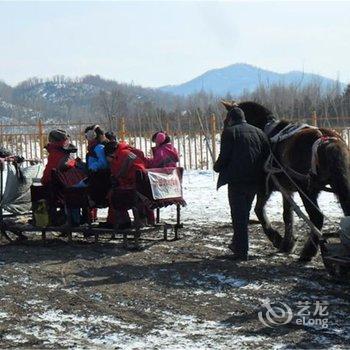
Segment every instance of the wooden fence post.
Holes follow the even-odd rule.
[[[43,124],[41,119],[39,119],[38,124],[38,133],[39,139],[40,155],[40,159],[43,160],[44,152],[44,137],[43,128]]]
[[[216,117],[214,113],[213,113],[210,118],[211,134],[212,142],[212,146],[213,160],[213,164],[216,160]]]
[[[123,141],[125,141],[126,132],[125,125],[125,119],[123,116],[121,119],[120,127],[119,138]]]
[[[114,122],[114,128],[113,126],[112,131],[115,130],[115,134],[117,141],[119,141],[118,139],[120,134],[119,121],[118,117],[116,115]]]
[[[203,140],[202,131],[200,131],[199,138],[200,154],[200,169],[203,170],[203,164],[204,166],[203,159]]]
[[[311,116],[312,126],[318,127],[317,126],[317,116],[316,111],[313,111]]]

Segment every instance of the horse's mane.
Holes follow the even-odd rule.
[[[239,108],[240,108],[244,111],[247,122],[251,124],[264,130],[265,124],[274,119],[277,120],[279,119],[274,115],[272,111],[257,102],[251,101],[243,101],[238,104]],[[280,131],[292,121],[285,119],[280,119],[278,124],[273,130],[273,132],[268,137],[272,137]],[[324,128],[319,129],[324,136],[336,137],[337,138],[342,139],[341,135],[340,135],[335,131],[330,129]]]
[[[252,101],[246,101],[238,103],[240,104],[237,105],[244,111],[247,122],[260,128],[263,129],[265,125],[268,121],[270,119],[275,118],[272,112],[267,108],[256,102]]]
[[[258,103],[253,101],[245,101],[238,104],[239,108],[243,109],[245,113],[251,114],[260,115],[263,117],[266,117],[270,115],[273,115],[272,111]]]

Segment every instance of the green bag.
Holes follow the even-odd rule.
[[[49,214],[47,202],[45,199],[42,199],[38,201],[33,213],[34,214],[35,224],[38,227],[47,227],[49,224]]]

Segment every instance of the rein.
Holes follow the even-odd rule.
[[[278,160],[272,151],[271,152],[266,162],[265,161],[264,170],[267,172],[266,187],[268,191],[268,182],[270,178],[276,174],[280,173],[284,173],[292,184],[294,185],[298,192],[302,194],[317,211],[325,218],[329,220],[330,220],[320,209],[320,208],[313,203],[313,202],[306,194],[298,185],[293,179],[288,172]],[[273,162],[277,163],[278,167],[273,166]]]
[[[263,130],[266,135],[269,136],[271,133],[279,123],[281,121],[277,120],[272,114],[268,116],[268,121]]]
[[[314,143],[312,149],[311,169],[307,175],[302,174],[288,167],[283,166],[271,150],[270,154],[264,165],[264,169],[267,174],[266,183],[266,190],[268,193],[268,183],[271,178],[276,187],[282,194],[285,199],[289,202],[296,214],[304,220],[319,240],[323,240],[321,231],[315,226],[301,210],[300,208],[289,194],[278,181],[276,175],[283,173],[300,194],[302,194],[318,213],[322,215],[326,220],[331,221],[310,198],[306,194],[294,180],[305,181],[310,185],[311,176],[317,174],[318,153],[318,147],[323,144],[326,144],[332,141],[339,139],[335,137],[324,136],[318,128],[319,138]],[[269,136],[275,127],[278,125],[279,121],[271,120],[265,125],[264,132]],[[280,135],[285,136],[282,132],[286,127],[272,137],[277,141],[271,143],[277,144],[280,139]],[[331,188],[324,186],[321,190],[328,192],[334,193]],[[310,239],[313,245],[317,248],[317,244],[311,234]],[[297,128],[290,136],[301,130],[301,128]]]
[[[269,157],[265,163],[264,170],[268,173],[266,181],[266,189],[268,192],[268,182],[270,178],[271,178],[277,188],[282,194],[282,195],[291,205],[296,214],[305,221],[313,233],[315,233],[319,240],[323,240],[322,233],[311,221],[302,211],[291,196],[287,192],[279,182],[277,179],[276,174],[280,173],[284,173],[292,184],[296,187],[297,191],[302,194],[321,215],[329,221],[330,220],[320,209],[305,193],[296,183],[293,179],[288,173],[288,171],[282,166],[271,150]],[[310,239],[313,245],[316,247],[318,246],[310,234]],[[273,164],[274,160],[277,163],[278,167],[274,167]]]

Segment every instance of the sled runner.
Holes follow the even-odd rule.
[[[335,242],[325,241],[321,246],[321,251],[323,262],[327,270],[331,275],[336,277],[340,279],[345,279],[349,277],[350,273],[350,217],[348,216],[341,219],[340,226],[340,230],[339,234],[340,242]]]
[[[275,175],[271,175],[272,180],[283,196],[291,205],[293,209],[299,217],[303,219],[310,228],[312,233],[318,238],[319,242],[322,260],[327,271],[330,275],[338,279],[348,280],[350,273],[350,217],[345,217],[341,220],[340,243],[339,240],[335,243],[328,240],[322,234],[301,210],[290,195],[283,188],[278,181]]]

